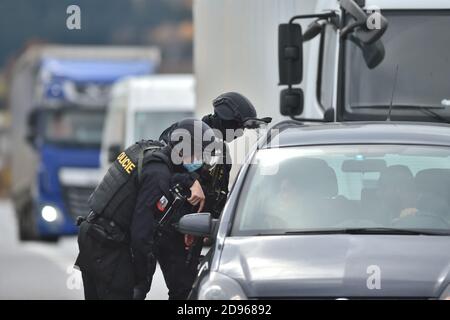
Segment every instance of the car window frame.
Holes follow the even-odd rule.
[[[244,231],[235,232],[235,225],[241,221],[236,221],[236,218],[239,205],[241,203],[244,192],[243,191],[246,186],[246,182],[249,176],[255,158],[260,150],[269,150],[275,148],[264,148],[258,150],[249,160],[250,162],[247,168],[240,185],[238,189],[236,189],[237,197],[235,201],[232,205],[228,228],[227,227],[226,237],[245,237],[254,236],[254,229],[250,232]],[[357,142],[353,143],[349,142],[350,143],[335,143],[325,144],[327,143],[300,145],[296,145],[278,146],[277,149],[284,148],[318,147],[324,147],[360,145],[375,145],[373,146],[381,145],[386,146],[390,145],[395,146],[406,146],[423,147],[446,148],[450,149],[450,145],[417,143],[401,143],[391,142],[363,143]]]

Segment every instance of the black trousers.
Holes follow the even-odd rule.
[[[186,300],[191,290],[198,272],[197,268],[202,247],[202,239],[197,239],[196,243],[191,251],[185,249],[184,240],[184,235],[175,230],[172,230],[162,235],[158,242],[156,256],[161,268],[168,290],[169,300]]]
[[[111,300],[116,299],[125,300],[133,298],[134,272],[130,250],[125,247],[111,247],[103,245],[85,233],[80,232],[79,239],[80,254],[76,263],[81,269],[86,300]],[[184,300],[188,297],[197,274],[197,268],[202,247],[202,239],[198,239],[192,251],[186,250],[184,243],[184,235],[175,230],[174,228],[164,233],[157,242],[155,255],[160,265],[168,290],[169,300]],[[81,229],[86,226],[82,225]]]
[[[82,273],[83,285],[84,287],[85,299],[90,300],[106,299],[107,300],[117,299],[124,300],[133,298],[134,276],[134,271],[131,252],[129,246],[116,244],[103,243],[94,238],[87,232],[89,227],[88,223],[83,222],[81,226],[78,241],[80,252],[77,259],[76,265],[78,265]]]
[[[82,272],[82,277],[84,289],[84,295],[86,300],[131,300],[133,291],[126,288],[122,288],[114,289],[116,288],[108,289],[103,289],[105,284],[100,283],[96,282],[95,278],[88,272]]]

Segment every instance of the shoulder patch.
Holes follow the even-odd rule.
[[[126,154],[124,150],[122,153],[120,153],[116,160],[118,161],[118,162],[122,167],[128,174],[131,174],[133,170],[134,170],[136,166],[134,162],[129,158],[127,154]]]
[[[168,204],[168,199],[163,195],[158,201],[156,204],[158,210],[162,212],[164,211]]]

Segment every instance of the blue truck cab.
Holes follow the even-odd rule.
[[[15,150],[18,152],[15,176],[13,168],[13,178],[16,183],[27,183],[14,191],[13,196],[18,222],[19,236],[21,240],[43,240],[54,241],[63,235],[76,234],[77,230],[75,223],[77,217],[89,214],[87,200],[100,179],[99,160],[103,126],[111,86],[115,81],[126,76],[150,74],[154,72],[156,65],[155,61],[119,59],[112,60],[44,57],[39,61],[33,88],[34,92],[31,109],[25,117],[26,127],[24,140],[31,152],[26,153]]]
[[[76,106],[72,106],[55,110],[37,109],[36,120],[36,139],[33,143],[39,159],[36,172],[35,189],[32,195],[35,226],[38,235],[42,238],[53,238],[59,235],[72,234],[76,232],[74,221],[78,215],[84,215],[88,212],[87,200],[97,182],[99,162],[99,152],[101,132],[103,126],[104,110],[100,108],[89,110]],[[57,126],[62,126],[61,122],[69,122],[70,126],[67,131],[77,131],[71,134],[65,139],[65,133],[58,132]],[[90,138],[85,139],[83,135]]]

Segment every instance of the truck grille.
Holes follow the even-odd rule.
[[[72,187],[64,187],[64,195],[65,203],[70,215],[75,219],[79,216],[85,216],[89,214],[90,209],[88,205],[88,200],[94,189],[93,187],[76,187],[70,186]]]

